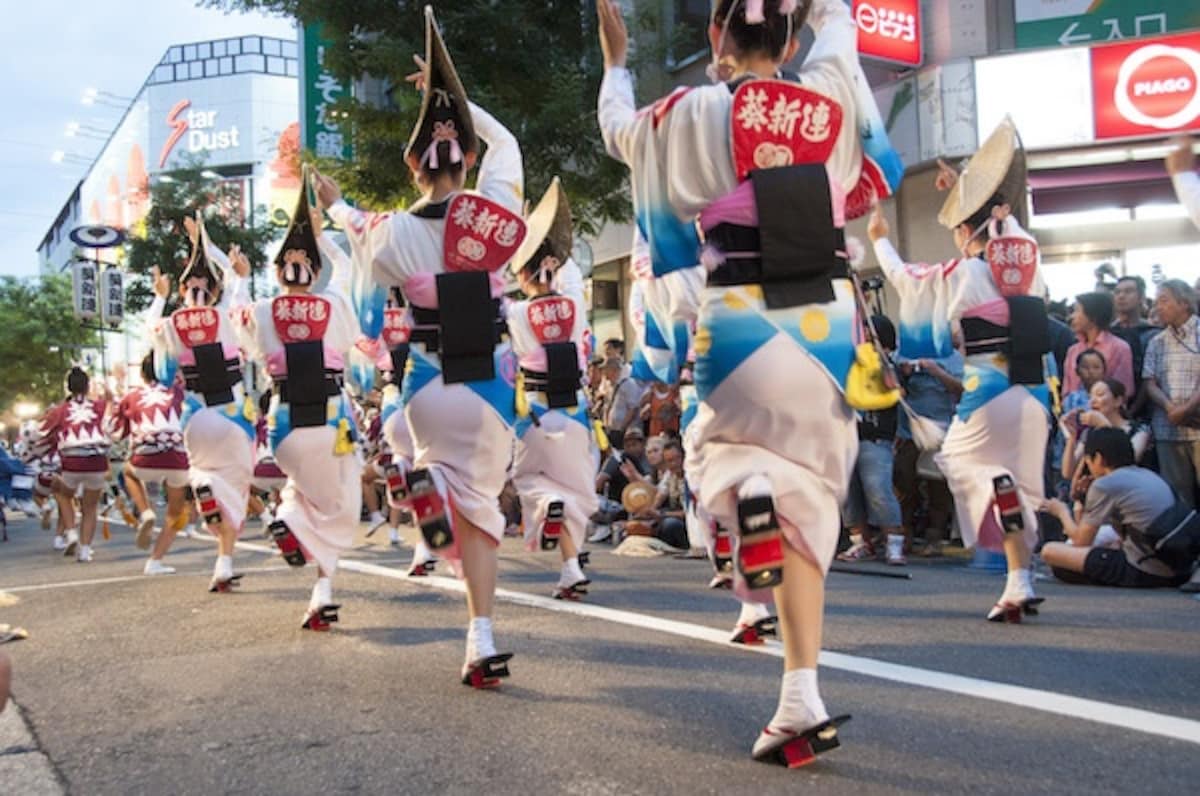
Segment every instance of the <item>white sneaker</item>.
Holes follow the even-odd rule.
[[[394,546],[398,546],[402,544],[402,539],[398,528],[392,527],[389,532],[389,543]]]
[[[193,524],[187,524],[178,534],[179,537],[190,539],[196,538],[195,529]]]
[[[163,564],[161,560],[153,559],[149,559],[146,563],[142,574],[149,576],[158,575],[174,574],[177,570],[170,566]]]
[[[80,563],[88,563],[92,561],[92,548],[88,545],[79,545],[76,560]]]
[[[79,536],[76,530],[72,528],[67,530],[65,539],[64,552],[64,557],[69,557],[75,554],[78,547]]]
[[[597,529],[587,540],[590,543],[598,543],[603,542],[611,538],[612,534],[612,529],[611,525],[600,525]]]
[[[61,551],[65,550],[67,543],[65,536],[59,535],[54,536],[53,548],[57,551]]]
[[[886,557],[887,564],[901,566],[906,565],[906,560],[904,549],[905,537],[901,534],[887,534]]]

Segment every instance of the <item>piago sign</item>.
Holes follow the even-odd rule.
[[[176,103],[166,115],[165,123],[172,130],[161,151],[158,162],[158,168],[163,168],[177,144],[182,140],[190,153],[211,152],[240,147],[239,130],[236,125],[231,125],[223,129],[219,128],[219,110],[190,110],[191,99],[183,99]]]

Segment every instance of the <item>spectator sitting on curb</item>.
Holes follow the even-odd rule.
[[[1088,490],[1082,513],[1078,521],[1064,502],[1056,499],[1047,500],[1041,508],[1060,520],[1069,543],[1050,542],[1043,546],[1041,556],[1058,578],[1066,582],[1137,588],[1177,586],[1186,581],[1191,572],[1175,572],[1140,541],[1141,533],[1165,512],[1173,508],[1177,499],[1169,484],[1156,474],[1134,464],[1134,449],[1127,433],[1122,428],[1094,428],[1086,438],[1083,459],[1095,479]],[[1098,532],[1109,524],[1121,538],[1120,549],[1093,546]]]

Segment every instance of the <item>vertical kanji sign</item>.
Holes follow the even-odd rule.
[[[347,160],[352,158],[351,141],[347,130],[340,124],[334,113],[334,105],[341,99],[350,95],[350,88],[336,79],[326,68],[324,56],[329,42],[321,36],[321,29],[319,23],[302,26],[300,33],[303,54],[300,73],[301,131],[302,145],[320,157]]]

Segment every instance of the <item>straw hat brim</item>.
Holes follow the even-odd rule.
[[[1019,215],[1024,206],[1025,160],[1017,130],[1011,118],[1006,116],[966,164],[946,199],[938,216],[939,223],[950,229],[957,227],[982,208],[997,192],[1001,193]]]
[[[526,235],[511,262],[512,271],[520,272],[535,255],[544,241],[549,240],[552,248],[561,262],[565,262],[572,252],[573,238],[571,215],[569,204],[558,177],[555,177],[534,210],[526,217]]]

